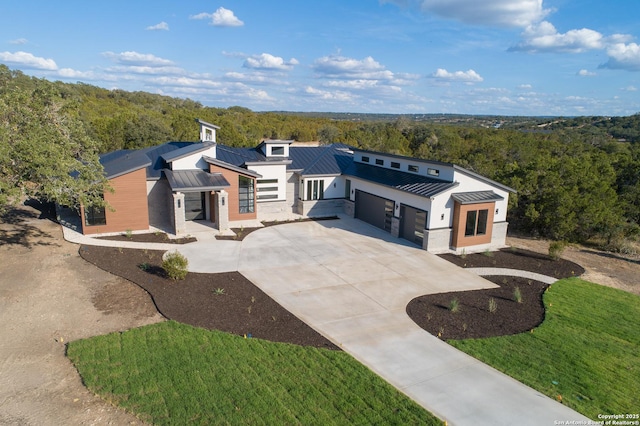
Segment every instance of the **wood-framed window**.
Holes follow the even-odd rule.
[[[488,216],[488,209],[481,210],[473,210],[467,211],[466,221],[465,228],[465,237],[471,237],[481,235],[486,235],[487,230]]]

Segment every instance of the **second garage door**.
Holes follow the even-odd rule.
[[[393,215],[394,203],[393,201],[365,192],[356,189],[355,196],[355,217],[366,222],[371,224],[388,232],[391,230],[391,219]]]

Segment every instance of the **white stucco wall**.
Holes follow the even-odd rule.
[[[344,198],[345,192],[345,176],[303,176],[300,182],[299,193],[300,198],[306,200],[310,197],[307,193],[307,180],[322,180],[324,183],[324,199],[333,199]]]
[[[182,158],[173,161],[171,166],[172,170],[192,170],[194,169],[209,170],[209,164],[201,157],[206,156],[213,158],[217,157],[216,156],[216,146],[214,145],[205,150],[191,154]]]
[[[267,164],[263,165],[252,165],[247,168],[261,175],[262,177],[257,179],[256,183],[257,187],[256,190],[261,187],[271,187],[276,186],[278,187],[277,194],[277,198],[273,198],[264,200],[257,199],[257,203],[273,201],[285,201],[287,193],[287,173],[285,164]],[[259,180],[266,180],[269,179],[278,179],[278,184],[266,184],[260,185]],[[257,195],[262,194],[258,190]]]
[[[448,164],[432,162],[411,158],[402,158],[390,156],[380,153],[368,153],[356,152],[353,159],[358,162],[388,169],[411,173],[432,178],[448,181],[453,181],[454,173],[454,168]],[[408,172],[409,165],[418,167],[418,172]],[[383,159],[384,165],[376,165],[375,159]],[[399,163],[400,168],[391,168],[391,162]],[[362,156],[370,158],[368,163],[362,161]],[[437,176],[429,173],[429,169],[437,171]]]

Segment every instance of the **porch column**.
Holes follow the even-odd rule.
[[[215,193],[215,221],[219,230],[221,231],[229,229],[228,200],[228,194],[225,190],[221,190]]]
[[[175,234],[178,235],[182,234],[186,232],[185,210],[184,199],[184,193],[179,192],[175,192],[173,195],[173,219]]]

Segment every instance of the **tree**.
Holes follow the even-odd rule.
[[[27,77],[20,72],[10,71],[6,66],[0,65],[0,206],[18,202],[24,196],[31,196],[72,206],[84,205],[104,205],[102,196],[107,184],[96,151],[96,144],[88,137],[84,126],[77,116],[77,107],[72,99],[64,98],[54,84],[43,80]]]

